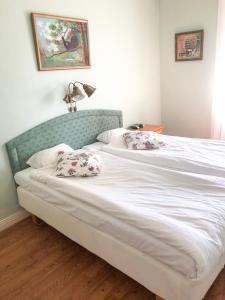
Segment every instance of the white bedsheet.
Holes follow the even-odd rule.
[[[201,174],[204,174],[225,177],[225,141],[210,140],[204,139],[197,139],[171,136],[156,134],[157,138],[165,142],[167,146],[154,150],[128,150],[123,141],[122,140],[122,136],[114,138],[110,144],[103,146],[101,150],[115,155],[151,164],[167,168]]]
[[[15,177],[16,181],[22,188],[40,198],[46,202],[52,204],[67,213],[103,232],[108,234],[148,255],[152,256],[158,260],[168,265],[180,273],[188,277],[195,278],[196,276],[196,271],[194,261],[186,254],[164,243],[158,239],[150,236],[128,224],[110,216],[91,205],[83,201],[81,201],[75,198],[61,193],[49,187],[45,184],[38,182],[30,177],[30,173],[32,172],[33,168],[29,168],[17,173]]]
[[[104,145],[105,147],[105,143],[101,142],[97,142],[90,144],[83,147],[82,149],[91,150],[101,150]]]
[[[101,175],[89,178],[56,178],[52,169],[33,170],[30,175],[34,179],[61,193],[80,200],[121,221],[126,223],[169,246],[175,248],[192,259],[195,271],[186,275],[192,278],[200,278],[209,273],[212,268],[216,265],[225,251],[225,178],[187,173],[176,170],[171,170],[164,168],[113,156],[107,153],[101,152],[104,170]]]

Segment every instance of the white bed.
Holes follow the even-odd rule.
[[[67,195],[47,185],[32,179],[32,173],[36,173],[31,167],[16,174],[15,179],[18,185],[25,190],[42,199],[46,202],[60,209],[70,216],[74,217],[100,231],[110,235],[147,255],[152,256],[189,278],[197,278],[195,262],[185,253],[155,237],[133,226],[124,220],[116,217],[111,214],[101,210],[96,206],[84,201],[85,200],[78,196]],[[91,198],[92,199],[96,198],[94,192]],[[104,176],[100,177],[105,180]]]
[[[19,192],[19,199],[21,206],[38,215],[33,205],[36,200],[28,203],[20,196],[27,193],[35,196],[36,199],[41,199],[42,205],[52,206],[67,216],[95,230],[102,235],[110,237],[120,244],[126,245],[149,259],[153,259],[158,264],[162,264],[178,276],[183,277],[191,283],[204,282],[218,267],[222,268],[224,263],[225,241],[222,237],[225,232],[224,222],[215,225],[219,218],[224,221],[225,210],[225,203],[221,202],[220,198],[225,196],[225,179],[223,183],[224,187],[217,192],[217,187],[222,184],[222,178],[202,175],[192,175],[179,171],[169,170],[156,166],[150,166],[144,163],[114,156],[110,154],[100,151],[101,156],[105,170],[100,176],[87,178],[55,178],[54,173],[54,168],[45,168],[38,170],[27,169],[16,174],[15,178],[20,187]],[[165,299],[184,299],[185,291],[181,287],[182,297],[176,298],[177,292],[181,289],[174,286],[171,297],[167,291]],[[213,200],[218,203],[210,210],[207,202]],[[207,186],[208,198],[200,196]],[[139,263],[135,258],[131,267],[135,270],[134,266]],[[186,299],[195,299],[194,296],[188,294]],[[46,209],[46,213],[52,213],[51,209]],[[203,296],[206,291],[200,290]],[[204,214],[208,215],[204,219]]]
[[[47,223],[55,228],[93,253],[104,259],[112,265],[120,270],[143,285],[151,291],[167,300],[201,300],[223,267],[225,259],[225,254],[207,277],[200,280],[192,280],[185,277],[174,271],[164,264],[142,253],[114,238],[110,235],[103,233],[73,217],[65,213],[57,207],[46,202],[42,199],[18,186],[18,196],[21,206],[31,213],[41,218]]]
[[[52,174],[53,170],[47,169],[36,171],[28,169],[17,174],[15,179],[19,185],[18,190],[18,196],[20,205],[87,249],[101,257],[117,268],[136,280],[153,292],[167,300],[201,300],[225,264],[225,206],[224,202],[225,190],[225,180],[223,176],[223,170],[216,166],[217,177],[204,174],[214,175],[214,169],[209,166],[206,173],[204,161],[195,168],[201,172],[191,173],[189,169],[182,169],[190,166],[190,161],[181,168],[168,168],[160,162],[160,158],[154,160],[154,154],[150,160],[140,153],[135,154],[119,149],[113,145],[102,147],[101,152],[106,168],[103,173],[95,178],[74,180],[69,179],[64,182]],[[94,141],[98,133],[111,128],[121,127],[121,112],[96,110],[65,115],[42,124],[9,142],[7,146],[13,172],[17,172],[26,168],[26,161],[28,157],[39,150],[64,142],[75,148],[79,148]],[[70,128],[76,128],[76,133],[70,132]],[[207,205],[214,200],[214,206]],[[138,172],[131,172],[136,168]],[[71,134],[65,137],[66,132]],[[149,195],[151,199],[149,206]],[[117,164],[118,168],[113,168]]]

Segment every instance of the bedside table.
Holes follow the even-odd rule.
[[[141,131],[151,131],[156,132],[160,134],[164,133],[163,132],[163,128],[162,125],[156,125],[148,124],[144,124],[144,127],[143,128],[135,129],[130,129],[128,130],[138,131],[136,130]]]

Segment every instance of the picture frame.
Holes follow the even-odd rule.
[[[203,58],[203,48],[204,34],[204,30],[195,30],[197,31],[192,31],[177,33],[175,35],[175,61],[179,62],[180,61],[187,61],[202,60]]]
[[[78,69],[89,68],[91,67],[90,62],[89,36],[88,31],[88,21],[84,19],[71,18],[37,13],[31,13],[32,24],[33,30],[36,54],[37,58],[38,70],[41,71],[55,70]]]

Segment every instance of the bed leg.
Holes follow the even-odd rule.
[[[34,215],[32,215],[32,221],[35,225],[40,226],[44,224],[44,221],[43,221],[36,216]]]
[[[155,298],[155,300],[162,300],[164,299],[156,295]]]

